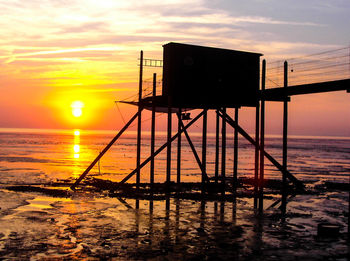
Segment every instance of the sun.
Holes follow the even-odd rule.
[[[84,103],[80,101],[75,101],[71,103],[72,113],[73,116],[79,118],[77,117],[81,117],[83,113],[82,108],[84,107]]]

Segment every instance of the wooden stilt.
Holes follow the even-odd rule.
[[[216,111],[216,142],[215,159],[215,181],[216,185],[218,183],[219,171],[219,152],[220,148],[219,143],[219,138],[220,132],[219,134],[220,124],[220,117],[218,113],[218,111]]]
[[[286,213],[287,185],[287,180],[286,176],[287,164],[287,141],[288,121],[288,103],[287,98],[283,103],[283,147],[282,164],[283,168],[282,177],[282,202],[281,207],[282,213]],[[284,63],[284,88],[288,88],[288,64],[286,60]]]
[[[179,134],[178,138],[177,151],[177,184],[180,184],[181,180],[181,141],[181,134]],[[178,117],[178,133],[180,133],[181,128],[181,121]],[[181,115],[182,111],[180,107],[178,112],[180,116],[181,118]]]
[[[238,132],[237,128],[234,128],[234,152],[233,169],[233,192],[236,193],[237,187],[238,166]],[[238,125],[238,116],[239,108],[235,108],[235,120]]]
[[[203,120],[202,139],[202,177],[201,181],[202,185],[202,193],[204,193],[205,187],[205,181],[204,177],[206,174],[206,163],[207,145],[207,113],[206,111],[203,115]]]
[[[259,179],[258,175],[259,173],[259,135],[260,127],[259,129],[260,121],[260,104],[258,100],[256,107],[256,113],[255,132],[255,143],[256,141],[255,148],[255,160],[254,179],[254,207],[257,208],[258,187]]]
[[[152,113],[151,132],[151,155],[154,154],[155,144],[155,119],[156,111],[155,113],[156,105],[155,107],[156,88],[156,73],[154,73],[153,76],[153,83],[152,102]],[[154,182],[154,166],[155,160],[156,159],[152,158],[150,164],[150,178],[151,190],[153,190]]]
[[[140,112],[138,117],[137,132],[137,142],[136,163],[136,167],[138,170],[136,174],[136,186],[137,190],[139,188],[140,180],[140,169],[139,169],[141,158],[141,125],[142,121],[141,117],[141,113]],[[143,74],[143,51],[141,51],[140,54],[140,62],[139,81],[139,94],[138,98],[139,102],[138,107],[138,111],[141,112],[141,108],[142,108],[141,104],[142,96],[142,84],[143,78],[142,80]]]
[[[167,152],[166,171],[166,184],[167,182],[169,186],[170,185],[171,179],[171,142],[170,142],[172,134],[172,115],[171,98],[172,97],[168,96],[168,107],[167,126],[167,141],[168,143],[167,148]]]
[[[262,97],[261,102],[261,118],[260,139],[260,167],[259,188],[259,211],[261,212],[263,209],[263,200],[264,180],[264,156],[265,128],[265,102],[264,97]],[[262,69],[261,92],[262,90],[262,93],[265,89],[266,68],[266,60],[263,60]]]
[[[224,197],[225,194],[225,186],[226,172],[225,174],[226,168],[226,122],[223,118],[222,120],[222,152],[221,157],[222,155],[221,164],[221,176],[222,190],[221,192]],[[223,112],[226,113],[226,108],[222,108]]]

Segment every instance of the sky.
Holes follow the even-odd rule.
[[[267,61],[281,60],[350,46],[350,2],[346,0],[254,0],[248,1],[224,0],[150,0],[146,1],[126,0],[0,0],[0,128],[109,129],[120,129],[136,110],[128,105],[116,105],[114,100],[122,100],[136,94],[138,89],[138,59],[140,50],[144,50],[146,58],[162,59],[162,46],[170,41],[261,53]],[[289,130],[291,134],[306,135],[350,136],[350,95],[343,92],[311,95],[291,98],[289,119]],[[282,126],[282,104],[270,102],[267,106],[267,133],[279,134]],[[254,124],[254,110],[247,108],[242,108],[239,121],[252,133]],[[161,68],[145,68],[145,80],[150,79],[153,72],[161,76]],[[165,124],[159,123],[159,130],[164,130]],[[212,124],[208,129],[214,131]]]

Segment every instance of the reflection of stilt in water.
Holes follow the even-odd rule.
[[[98,166],[99,176],[101,173],[100,161],[100,159],[98,162]],[[101,154],[101,151],[100,152]]]
[[[179,242],[179,228],[180,212],[180,201],[179,199],[175,199],[176,210],[175,213],[175,243],[178,244]]]
[[[139,201],[137,198],[135,201],[135,229],[138,234],[139,231],[140,220],[139,211]]]
[[[168,197],[165,202],[165,217],[163,234],[165,235],[164,239],[161,243],[162,251],[167,253],[171,247],[170,227],[170,198]]]
[[[259,212],[256,212],[254,225],[253,229],[254,235],[253,233],[252,244],[252,249],[254,253],[252,254],[257,255],[261,254],[261,249],[263,242],[262,238],[263,232],[263,227],[262,220],[263,222],[262,210],[259,210]]]
[[[220,222],[224,222],[225,220],[225,201],[221,201],[220,204]]]
[[[236,225],[237,209],[236,210],[237,206],[236,197],[233,198],[232,207],[232,224],[235,225]]]
[[[218,204],[215,200],[214,205],[214,221],[217,221],[217,214],[218,208]]]
[[[201,208],[200,215],[200,227],[204,232],[204,225],[206,221],[205,219],[206,219],[205,211],[206,205],[206,201],[202,200],[201,203],[200,210]]]
[[[154,203],[152,199],[149,202],[149,233],[150,239],[149,237],[151,244],[153,241],[153,215]]]

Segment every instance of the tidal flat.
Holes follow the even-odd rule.
[[[88,191],[79,191],[68,197],[52,197],[39,192],[16,192],[3,188],[0,192],[0,255],[3,260],[157,260],[346,260],[349,256],[349,247],[347,239],[348,205],[349,195],[348,191],[334,190],[318,190],[311,194],[296,195],[289,199],[286,215],[282,215],[278,207],[268,208],[279,196],[271,196],[264,200],[264,209],[262,213],[254,208],[254,198],[240,197],[233,202],[188,200],[172,198],[161,200],[146,200],[110,197],[104,194]],[[317,225],[323,222],[337,224],[340,228],[340,234],[336,237],[317,237]]]

